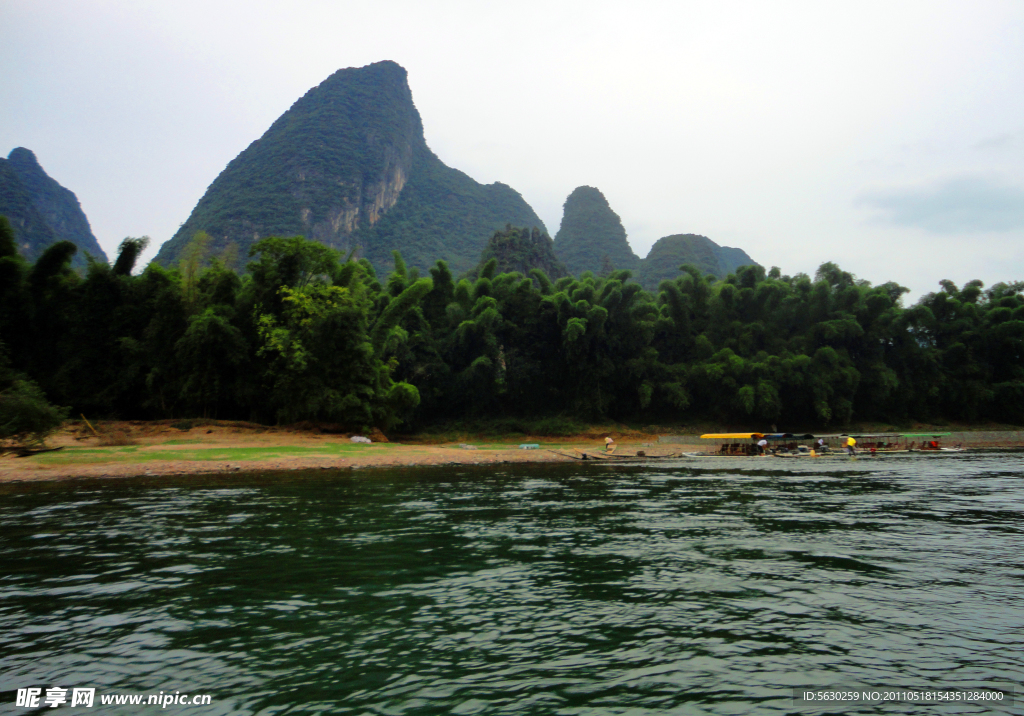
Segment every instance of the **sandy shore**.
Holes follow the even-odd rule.
[[[175,460],[156,460],[134,463],[115,462],[95,464],[46,465],[32,464],[31,458],[24,458],[15,463],[8,459],[0,460],[0,482],[81,478],[109,478],[156,475],[208,474],[212,473],[323,469],[355,469],[376,467],[421,466],[457,464],[495,464],[519,462],[551,462],[572,460],[544,450],[494,449],[472,451],[446,447],[426,448],[414,446],[396,446],[385,454],[366,454],[348,458],[337,459],[328,457],[285,457],[262,460],[217,460],[197,461]]]
[[[405,444],[393,442],[352,443],[348,435],[324,434],[304,430],[206,425],[183,430],[164,423],[121,423],[96,426],[100,433],[98,437],[82,424],[75,424],[49,440],[48,445],[62,450],[24,457],[7,454],[0,458],[0,482],[55,480],[75,478],[111,478],[156,475],[179,475],[263,471],[425,466],[437,465],[572,462],[569,458],[550,451],[572,452],[572,448],[599,450],[604,440],[590,437],[562,440],[547,438],[521,438],[522,443],[540,443],[537,449],[521,449],[518,444],[467,440],[468,449],[457,443],[427,444]],[[671,447],[648,447],[657,441],[657,436],[641,436],[633,441],[619,443],[618,453],[643,449],[652,454],[672,451]]]

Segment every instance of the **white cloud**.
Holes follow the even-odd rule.
[[[974,144],[973,148],[977,150],[999,150],[1011,147],[1014,143],[1014,136],[1009,133],[1004,133],[983,139]]]

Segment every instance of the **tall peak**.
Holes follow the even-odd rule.
[[[42,168],[33,152],[26,148],[22,147],[18,147],[11,150],[8,156],[8,161],[18,167],[35,169],[42,172]]]
[[[388,268],[392,249],[400,249],[409,265],[428,266],[438,259],[449,259],[454,270],[465,270],[475,263],[489,236],[507,223],[520,226],[541,226],[539,218],[515,191],[503,185],[481,185],[462,173],[445,166],[426,146],[420,117],[414,105],[405,69],[390,60],[337,71],[299,98],[267,131],[233,160],[215,180],[176,235],[162,246],[156,260],[166,264],[174,262],[194,235],[201,230],[212,236],[211,249],[216,253],[235,243],[243,256],[258,239],[273,235],[303,235],[339,250],[357,249],[380,269]]]
[[[343,251],[355,247],[351,237],[359,230],[370,227],[395,205],[409,177],[415,153],[424,147],[422,124],[413,103],[404,68],[388,60],[363,67],[340,69],[304,94],[216,178],[191,215],[171,240],[163,245],[156,259],[165,262],[174,261],[194,234],[201,230],[211,235],[215,252],[236,243],[244,255],[256,240],[271,235],[303,235]]]

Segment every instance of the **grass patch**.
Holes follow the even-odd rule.
[[[217,447],[176,450],[161,449],[163,445],[143,449],[138,446],[122,447],[71,447],[58,452],[41,454],[28,459],[41,465],[62,466],[78,464],[94,464],[124,462],[185,461],[226,461],[239,462],[299,457],[337,457],[369,451],[387,450],[398,445],[389,443],[360,444],[346,443],[325,443],[315,446],[270,446],[227,448]]]

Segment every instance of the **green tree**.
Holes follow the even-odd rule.
[[[228,315],[217,307],[212,306],[188,319],[188,328],[175,345],[175,353],[183,374],[181,389],[182,399],[191,410],[202,413],[204,417],[217,416],[225,405],[229,404],[237,393],[237,383],[241,374],[238,369],[247,362],[248,346],[240,330],[230,322]]]
[[[36,383],[11,369],[5,346],[0,342],[0,444],[32,447],[44,444],[45,438],[61,427],[68,414],[68,409],[52,405],[46,400],[46,396]]]

